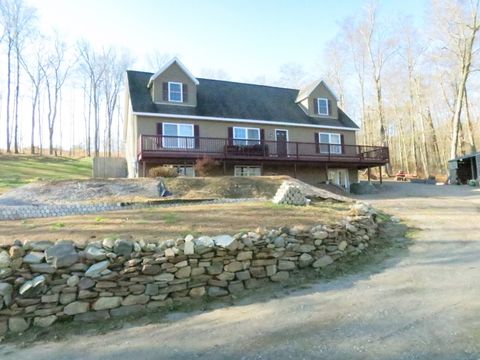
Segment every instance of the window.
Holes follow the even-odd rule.
[[[194,128],[192,124],[183,124],[167,123],[163,123],[163,148],[194,148],[195,143],[194,134]]]
[[[250,128],[238,127],[234,127],[233,130],[234,145],[249,145],[260,144],[260,132],[259,128]]]
[[[261,167],[259,166],[248,166],[238,165],[240,166],[235,166],[234,171],[234,176],[261,176]]]
[[[192,166],[177,165],[173,165],[173,168],[175,168],[179,176],[194,177],[195,175],[194,167]]]
[[[329,108],[328,104],[329,100],[325,98],[318,98],[317,100],[318,110],[318,114],[321,115],[329,115]]]
[[[183,85],[182,83],[174,82],[168,82],[168,101],[173,102],[183,102]]]
[[[320,153],[325,153],[340,154],[342,153],[341,142],[341,136],[340,134],[332,133],[319,133],[320,151]],[[329,144],[333,144],[334,145],[329,145]]]

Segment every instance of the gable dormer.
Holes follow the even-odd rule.
[[[150,78],[148,85],[152,99],[155,103],[185,106],[197,106],[197,87],[199,83],[198,81],[182,63],[175,57],[167,63]]]
[[[337,102],[338,100],[336,96],[329,88],[323,80],[318,80],[311,84],[300,90],[296,100],[296,102],[309,116],[323,118],[338,118],[338,111]]]

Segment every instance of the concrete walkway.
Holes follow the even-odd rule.
[[[12,345],[0,346],[1,359],[176,359],[462,359],[478,359],[480,355],[480,190],[472,188],[386,183],[384,193],[363,197],[381,208],[406,220],[408,224],[420,229],[407,253],[389,259],[376,267],[351,276],[341,277],[329,282],[321,281],[309,288],[284,297],[261,302],[247,299],[240,305],[199,313],[173,314],[162,323],[126,328],[95,336],[83,335],[59,342],[37,343],[29,348],[17,348]]]

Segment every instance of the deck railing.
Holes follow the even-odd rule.
[[[196,158],[206,156],[218,159],[243,159],[304,161],[308,160],[317,161],[350,161],[387,163],[389,159],[388,147],[359,145],[316,143],[262,140],[246,140],[222,138],[165,136],[151,135],[140,135],[138,146],[138,155],[140,159],[160,157]]]

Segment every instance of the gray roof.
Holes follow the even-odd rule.
[[[199,84],[197,88],[197,107],[180,106],[154,103],[152,99],[147,85],[152,73],[133,71],[127,71],[128,84],[132,105],[133,112],[164,113],[179,115],[184,115],[252,120],[318,125],[343,127],[358,129],[357,125],[339,108],[339,119],[322,119],[308,116],[295,101],[299,92],[297,89],[292,89],[217,80],[198,78]]]

